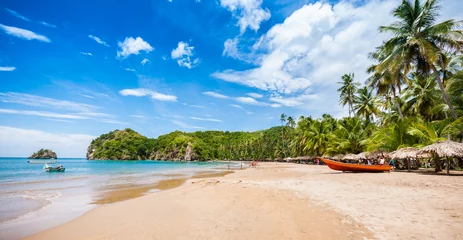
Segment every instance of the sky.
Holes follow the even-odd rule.
[[[155,137],[177,130],[186,131],[211,130],[252,131],[264,129],[280,124],[279,117],[282,112],[297,119],[300,116],[320,117],[324,112],[336,117],[348,116],[347,109],[338,105],[338,83],[344,73],[355,73],[355,80],[363,84],[367,76],[365,70],[372,63],[367,54],[390,36],[378,33],[378,27],[394,22],[391,12],[401,1],[395,0],[298,1],[294,0],[155,0],[112,1],[4,0],[0,2],[0,156],[27,156],[41,148],[49,148],[57,152],[58,157],[85,157],[86,149],[93,138],[116,129],[131,128],[148,137]],[[463,9],[460,0],[443,0],[441,19],[463,19]]]

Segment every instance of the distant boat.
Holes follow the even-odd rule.
[[[57,163],[57,160],[55,159],[34,159],[32,160],[28,160],[28,163],[31,164],[53,164]]]
[[[322,158],[318,158],[321,160],[330,168],[334,170],[340,171],[363,172],[379,172],[390,171],[392,166],[388,165],[374,165],[358,164],[344,163],[326,159]]]
[[[43,168],[46,172],[64,172],[65,170],[65,169],[62,165],[58,165],[57,167],[50,166],[47,164],[45,164]]]

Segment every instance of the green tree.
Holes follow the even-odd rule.
[[[378,103],[376,98],[372,95],[372,91],[370,90],[365,86],[365,87],[358,89],[357,95],[355,96],[354,101],[354,109],[356,113],[357,116],[359,116],[363,117],[369,121],[371,121],[372,120],[374,115],[377,116],[380,112],[378,108]]]
[[[340,93],[340,98],[339,103],[343,106],[348,105],[349,116],[351,116],[351,113],[353,113],[353,106],[354,96],[357,91],[358,86],[360,86],[360,84],[356,82],[354,82],[354,75],[355,74],[352,73],[348,74],[344,74],[342,77],[342,81],[337,83],[342,85],[341,86],[337,91]]]

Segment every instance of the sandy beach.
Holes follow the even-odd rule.
[[[333,171],[324,166],[264,163],[255,168],[250,168],[229,174],[207,174],[171,184],[173,188],[166,182],[164,190],[123,201],[107,201],[112,203],[102,204],[76,219],[59,226],[31,236],[26,239],[463,239],[463,191],[463,178],[459,176],[448,176],[401,172],[383,173],[345,173]],[[135,189],[137,195],[141,190]]]

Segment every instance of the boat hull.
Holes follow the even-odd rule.
[[[64,172],[65,170],[65,168],[58,169],[54,168],[45,168],[45,171],[48,172]]]
[[[321,160],[330,168],[333,170],[341,171],[360,172],[383,172],[388,171],[388,173],[391,169],[391,165],[374,165],[356,164],[344,163],[326,159],[322,158],[318,158]]]

